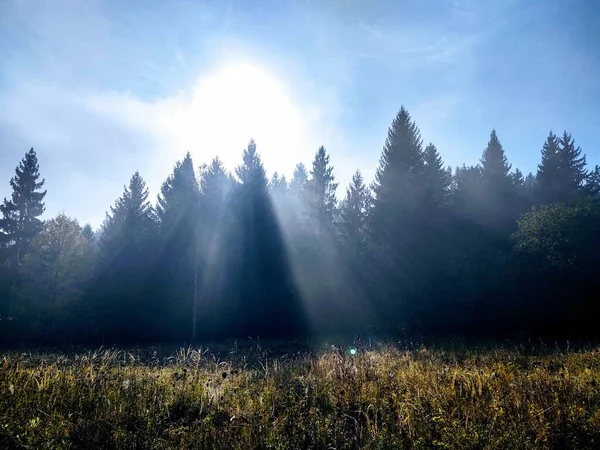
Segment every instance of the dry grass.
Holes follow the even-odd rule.
[[[222,360],[205,349],[181,349],[171,357],[163,357],[158,349],[130,351],[102,350],[80,354],[52,354],[6,353],[0,362],[0,448],[59,449],[123,448],[164,449],[211,448],[228,449],[273,448],[284,449],[332,449],[355,448],[380,449],[529,449],[600,448],[600,354],[599,350],[526,352],[522,349],[414,349],[409,351],[390,346],[362,349],[355,356],[336,349],[278,354],[255,345],[251,349],[233,350]]]

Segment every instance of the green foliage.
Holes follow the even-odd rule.
[[[321,333],[375,330],[402,333],[506,334],[523,331],[552,334],[598,334],[593,319],[600,309],[595,299],[600,285],[598,258],[600,167],[587,172],[585,157],[566,131],[560,139],[551,133],[544,144],[537,175],[525,175],[509,163],[496,131],[492,131],[478,165],[447,168],[433,143],[423,148],[420,131],[405,107],[400,108],[389,129],[371,190],[357,170],[342,202],[338,203],[333,165],[323,145],[316,153],[309,171],[298,163],[290,180],[276,171],[269,181],[254,141],[250,141],[233,176],[218,158],[196,171],[189,152],[162,185],[154,208],[142,177],[136,172],[108,213],[100,231],[63,217],[48,221],[43,244],[38,244],[44,196],[35,152],[28,152],[11,180],[13,195],[0,208],[0,342],[14,344],[25,341],[48,344],[89,341],[95,343],[183,341],[239,336],[300,336],[308,332]],[[55,235],[72,235],[75,248],[85,247],[85,256],[50,257]]]
[[[517,230],[514,235],[515,245],[515,251],[529,256],[537,261],[537,267],[541,270],[549,269],[558,270],[584,270],[595,261],[597,249],[596,244],[600,244],[600,210],[590,203],[580,202],[573,204],[556,203],[536,206],[519,220]]]
[[[336,191],[338,184],[334,182],[333,168],[330,164],[330,158],[323,146],[321,146],[315,155],[312,165],[312,169],[310,173],[311,177],[307,183],[307,201],[308,211],[311,222],[311,224],[319,237],[326,233],[331,232],[334,225],[334,221],[337,213],[337,206]]]
[[[13,191],[10,201],[6,197],[0,207],[1,216],[0,221],[0,246],[8,249],[12,262],[18,264],[27,253],[34,238],[41,232],[43,225],[39,217],[43,214],[45,207],[43,201],[47,191],[40,191],[46,180],[40,180],[39,167],[35,151],[31,148],[16,168],[15,175],[9,182]]]
[[[76,220],[61,214],[55,218],[46,221],[42,232],[33,242],[31,250],[24,259],[22,265],[23,282],[16,291],[17,303],[13,311],[20,325],[32,331],[41,333],[50,340],[66,330],[65,325],[79,309],[78,304],[91,263],[91,247],[84,237],[80,226]]]
[[[362,174],[357,170],[353,176],[351,182],[346,191],[346,196],[341,205],[339,229],[342,240],[345,245],[350,248],[359,256],[364,256],[364,252],[366,248],[368,236],[368,216],[370,211],[372,200],[371,193],[369,187],[364,184]]]
[[[431,208],[438,208],[447,205],[450,191],[451,176],[444,167],[442,159],[435,146],[432,143],[428,144],[423,153],[424,164],[424,180],[426,192],[425,193],[424,201],[428,203]]]

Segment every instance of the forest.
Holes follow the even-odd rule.
[[[290,180],[276,172],[269,180],[260,157],[260,144],[250,140],[234,173],[230,173],[218,158],[197,167],[189,154],[176,163],[154,203],[140,172],[135,172],[97,230],[63,214],[44,219],[46,191],[44,187],[43,162],[53,156],[30,149],[19,163],[10,184],[13,193],[0,206],[0,345],[119,344],[166,342],[197,342],[230,338],[299,338],[340,333],[388,336],[594,336],[599,308],[597,293],[600,287],[600,168],[587,166],[585,155],[567,131],[557,135],[551,131],[538,149],[519,149],[541,154],[536,173],[525,174],[508,162],[498,134],[492,130],[478,164],[447,168],[434,143],[425,144],[417,125],[403,106],[390,125],[374,181],[368,184],[357,170],[344,194],[335,181],[334,166],[324,146],[319,148],[310,167],[298,164]]]

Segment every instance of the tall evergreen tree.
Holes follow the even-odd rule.
[[[482,176],[483,185],[489,195],[496,199],[510,192],[513,184],[510,174],[511,165],[508,162],[503,148],[498,138],[496,131],[492,130],[488,143],[483,152],[481,160]]]
[[[340,212],[340,221],[339,228],[342,241],[347,248],[352,248],[353,252],[360,254],[365,250],[367,237],[368,216],[372,200],[369,187],[364,184],[362,175],[358,169],[353,176],[351,182],[346,191],[346,196],[341,205]]]
[[[397,317],[398,308],[407,302],[408,298],[415,295],[418,282],[415,271],[414,259],[419,253],[417,236],[426,220],[423,198],[425,187],[423,178],[424,164],[420,132],[406,109],[402,107],[390,126],[373,185],[374,198],[369,227],[373,244],[376,270],[373,274],[372,285],[380,287],[377,297],[382,302],[381,309],[386,321],[393,317]],[[392,327],[398,325],[388,322]]]
[[[90,245],[94,245],[95,243],[95,234],[93,230],[91,225],[88,223],[87,225],[86,223],[82,229],[82,234],[83,236]]]
[[[153,337],[153,329],[156,325],[151,316],[157,314],[156,299],[152,294],[149,285],[154,257],[154,251],[152,247],[157,225],[155,211],[148,200],[149,192],[139,172],[135,172],[131,178],[128,186],[124,186],[124,192],[111,207],[102,226],[99,241],[99,263],[97,269],[97,282],[94,290],[96,315],[99,327],[98,331],[107,339],[114,341],[122,341],[147,340]]]
[[[559,200],[561,195],[559,185],[560,181],[559,166],[559,146],[558,139],[551,130],[542,148],[541,155],[541,161],[538,167],[536,178],[536,197],[538,201],[545,203],[551,203]]]
[[[39,165],[35,151],[32,147],[19,164],[15,171],[15,175],[10,182],[13,192],[10,200],[5,198],[0,207],[1,216],[0,221],[0,244],[8,248],[12,262],[18,264],[28,251],[33,240],[43,230],[43,224],[39,217],[43,214],[45,207],[43,200],[47,191],[41,191],[45,181],[43,178],[40,182]]]
[[[586,191],[592,198],[596,200],[600,200],[600,166],[596,165],[594,169],[588,173],[588,178],[586,184]]]
[[[304,327],[303,313],[299,301],[299,295],[295,287],[287,252],[275,212],[271,203],[265,171],[253,140],[243,152],[243,162],[235,171],[240,182],[236,194],[237,225],[242,243],[238,274],[239,297],[240,304],[239,317],[240,329],[244,336],[278,336],[301,333]]]
[[[567,201],[583,191],[584,185],[587,179],[586,164],[586,157],[582,153],[580,147],[575,147],[575,143],[570,134],[564,131],[563,135],[558,142],[559,150],[558,148],[557,162],[559,177],[559,183],[558,188],[559,190],[558,201]]]
[[[279,176],[278,172],[275,172],[272,177],[269,186],[271,194],[276,198],[285,198],[286,195],[289,188],[285,175]]]
[[[498,138],[496,131],[492,130],[488,143],[482,154],[481,163],[481,177],[484,201],[481,218],[483,223],[494,228],[506,228],[510,223],[511,225],[517,214],[518,207],[516,203],[516,191],[513,177],[510,172],[511,166],[508,162],[503,148]]]
[[[201,212],[202,220],[200,226],[199,257],[199,267],[202,275],[197,281],[196,290],[198,294],[194,306],[193,316],[195,320],[191,339],[196,339],[198,335],[197,328],[201,326],[203,335],[234,332],[232,325],[233,317],[231,291],[232,277],[232,269],[237,262],[240,249],[232,232],[232,196],[236,183],[232,176],[225,168],[221,160],[217,157],[208,165],[202,166],[200,172]]]
[[[447,204],[450,190],[451,179],[446,169],[444,168],[442,159],[434,145],[431,143],[428,144],[423,153],[424,165],[425,199],[432,207],[438,208]]]
[[[119,247],[125,243],[130,247],[140,248],[155,231],[156,223],[156,217],[154,209],[148,200],[149,192],[145,182],[137,171],[130,179],[129,186],[125,186],[123,194],[110,209],[103,224],[101,244],[104,247],[115,244],[110,240],[116,240]]]
[[[159,239],[160,247],[158,271],[154,281],[161,285],[164,314],[164,331],[172,339],[189,339],[194,332],[195,322],[193,314],[198,294],[198,281],[201,277],[199,271],[199,252],[200,248],[199,231],[201,226],[200,209],[200,191],[191,156],[188,152],[184,159],[176,164],[173,172],[162,185],[157,204],[157,213],[159,221]]]
[[[381,231],[382,238],[386,233],[384,229],[395,222],[396,217],[418,207],[422,196],[418,190],[421,185],[418,181],[423,174],[424,164],[420,131],[405,108],[401,108],[390,127],[373,183],[374,201],[374,230]]]
[[[313,161],[310,179],[307,186],[308,190],[308,205],[310,218],[314,225],[318,235],[330,232],[333,228],[336,215],[337,204],[336,191],[338,184],[334,182],[333,168],[330,164],[330,157],[322,145],[317,152]]]
[[[293,198],[298,199],[302,196],[306,187],[308,180],[308,173],[303,163],[298,163],[295,168],[292,179],[290,182],[289,187],[290,193]]]

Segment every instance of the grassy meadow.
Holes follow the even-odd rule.
[[[127,351],[114,349],[53,352],[7,352],[0,355],[0,449],[253,449],[437,449],[600,449],[600,349],[593,347],[575,350],[540,345],[475,347],[384,344],[360,346],[354,355],[346,348],[323,344],[311,347],[287,343],[261,344],[255,341],[218,348],[190,347],[177,350],[155,347]]]

